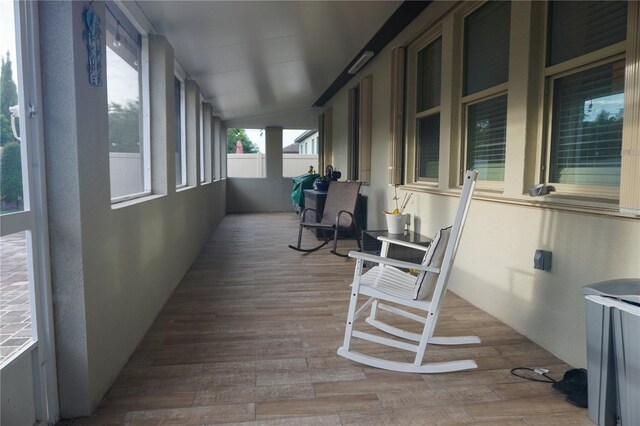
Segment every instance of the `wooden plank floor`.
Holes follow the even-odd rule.
[[[547,384],[526,381],[509,374],[512,367],[529,366],[550,368],[552,376],[558,378],[570,367],[496,319],[449,292],[435,333],[478,334],[484,343],[453,348],[429,347],[426,359],[437,361],[472,358],[478,362],[478,370],[434,375],[413,375],[385,371],[359,365],[335,355],[342,340],[354,260],[332,256],[327,249],[305,256],[286,247],[296,239],[297,217],[294,213],[228,215],[194,263],[100,405],[94,417],[64,421],[66,425],[111,424],[150,425],[224,424],[271,425],[415,425],[483,423],[493,425],[592,425],[584,411],[568,403]],[[395,359],[408,359],[408,354],[396,354],[394,349],[378,349],[363,342],[359,349],[383,353]],[[354,241],[340,242],[343,248],[355,248]]]

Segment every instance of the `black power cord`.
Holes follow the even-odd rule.
[[[551,383],[556,383],[557,381],[551,377],[547,375],[548,370],[539,368],[534,369],[526,367],[518,367],[510,370],[511,374],[517,377],[527,380],[536,382]],[[532,376],[527,376],[520,374],[520,371],[528,371],[540,376],[543,376],[546,380],[542,379]]]

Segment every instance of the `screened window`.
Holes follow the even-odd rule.
[[[430,179],[437,180],[439,173],[439,154],[440,124],[440,113],[437,113],[424,118],[417,119],[418,151],[418,175],[419,179]]]
[[[507,96],[503,95],[495,98],[469,105],[467,111],[467,141],[467,169],[478,169],[480,179],[492,181],[504,181],[505,150],[507,102]]]
[[[506,137],[507,103],[506,84],[508,80],[510,19],[511,7],[510,2],[487,2],[486,4],[465,18],[464,35],[463,102],[466,114],[466,142],[464,162],[466,169],[476,169],[480,172],[478,178],[485,181],[504,181]]]
[[[111,197],[114,202],[150,193],[150,147],[143,132],[142,77],[141,69],[142,55],[142,36],[128,19],[112,2],[108,2],[106,8],[106,71],[108,106],[108,124],[109,136]]]
[[[437,181],[439,173],[440,117],[441,79],[442,57],[442,39],[438,38],[417,52],[416,73],[417,92],[416,101],[416,144],[417,150],[416,155],[417,163],[416,167],[418,180]]]
[[[546,181],[559,187],[559,192],[617,193],[620,184],[622,140],[622,130],[624,118],[624,91],[625,69],[624,46],[603,52],[601,48],[617,45],[626,38],[627,2],[552,2],[549,6],[548,53],[548,65],[553,67],[553,74],[548,71],[551,94],[549,100],[550,118]],[[566,31],[570,26],[572,33]]]
[[[585,2],[555,1],[550,3],[549,10],[549,28],[548,65],[554,65],[625,40],[626,36],[627,20],[627,1],[593,1]]]
[[[441,38],[439,38],[418,52],[417,59],[417,100],[416,111],[424,111],[440,105],[441,89],[441,68],[442,42]]]
[[[510,15],[510,2],[496,2],[492,1],[465,18],[464,60],[465,64],[464,73],[464,96],[507,82],[508,78]]]
[[[185,123],[184,100],[184,83],[178,78],[174,76],[174,88],[175,96],[174,100],[175,104],[175,162],[176,186],[179,187],[186,185],[186,148],[184,127]]]
[[[620,178],[624,94],[624,59],[564,77],[556,79],[554,83],[554,109],[553,107],[550,171],[549,181],[557,183],[603,185],[618,185]]]

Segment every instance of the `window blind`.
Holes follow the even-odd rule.
[[[469,105],[467,111],[467,169],[475,169],[479,171],[478,179],[496,181],[504,181],[504,173],[506,142],[507,95],[503,95],[481,102]]]
[[[440,105],[441,89],[441,63],[442,39],[439,38],[417,53],[417,88],[416,111],[420,112]]]
[[[588,1],[584,2],[562,1],[555,1],[549,3],[549,26],[548,67],[625,40],[627,25],[627,1]]]
[[[593,68],[555,80],[549,181],[556,183],[602,185],[619,185],[620,172],[624,102],[624,80],[625,60],[619,60],[614,62]]]
[[[418,161],[418,176],[419,180],[437,180],[439,171],[439,153],[440,131],[440,114],[437,113],[430,116],[418,119],[417,122],[417,132],[419,140],[417,146],[418,151],[417,155]]]
[[[464,57],[464,95],[469,95],[508,81],[510,18],[510,2],[495,1],[488,3],[470,15],[465,20]]]

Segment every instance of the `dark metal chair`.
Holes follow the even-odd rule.
[[[361,230],[356,218],[356,209],[361,182],[342,182],[332,181],[328,188],[327,197],[320,222],[316,222],[316,210],[312,208],[305,208],[300,215],[299,233],[298,235],[297,246],[289,245],[289,248],[306,253],[314,252],[328,244],[333,235],[333,247],[330,253],[347,258],[346,254],[337,253],[337,242],[340,234],[343,235],[347,233],[353,234],[357,240],[359,249],[361,249],[360,238],[360,234]],[[319,230],[323,235],[325,241],[316,247],[309,249],[302,249],[302,233],[304,228]]]

